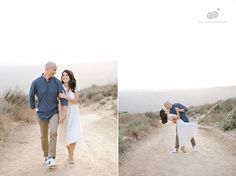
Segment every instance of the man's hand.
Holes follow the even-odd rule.
[[[179,112],[180,109],[176,107],[175,108],[176,112]]]
[[[176,107],[175,108],[176,112],[184,112],[185,110],[184,109],[180,109]]]
[[[34,108],[33,111],[34,116],[36,113],[37,115],[38,108]]]

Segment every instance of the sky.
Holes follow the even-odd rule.
[[[74,64],[86,62],[118,61],[119,68],[118,72],[119,88],[124,89],[166,90],[236,85],[234,61],[236,55],[235,50],[236,32],[236,0],[200,0],[196,1],[184,0],[177,1],[173,0],[158,1],[154,0],[123,0],[115,1],[107,0],[93,1],[89,0],[79,1],[43,0],[39,1],[25,0],[20,1],[14,0],[0,1],[0,65],[41,65],[50,59],[60,64]],[[218,17],[210,20],[206,17],[208,12],[218,11]]]
[[[117,83],[117,62],[109,61],[111,62],[103,62],[85,62],[69,64],[63,64],[57,63],[57,72],[54,76],[61,80],[61,75],[63,70],[67,69],[71,70],[74,74],[77,84],[81,89],[86,88],[94,84],[98,85],[115,84]],[[40,65],[29,65],[18,64],[14,65],[10,65],[0,66],[0,75],[4,75],[4,79],[1,79],[0,93],[4,92],[9,89],[13,89],[17,87],[27,93],[29,92],[30,84],[31,86],[32,81],[39,77],[44,71],[44,64]]]

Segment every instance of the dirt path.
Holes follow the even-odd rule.
[[[196,140],[198,148],[198,152],[193,152],[190,143],[188,144],[187,149],[187,153],[185,154],[181,152],[174,154],[171,153],[172,147],[174,146],[175,136],[175,126],[171,124],[167,124],[167,125],[153,131],[154,132],[144,139],[136,143],[130,150],[122,159],[122,163],[119,171],[121,176],[190,176],[220,176],[224,175],[231,176],[236,176],[236,151],[235,149],[236,139],[231,140],[227,140],[219,134],[219,131],[215,130],[209,132],[198,130],[195,140]]]
[[[117,153],[117,119],[111,115],[113,112],[103,111],[94,111],[88,108],[83,108],[81,111],[81,121],[84,139],[84,142],[77,145],[75,153],[75,165],[70,165],[66,163],[67,155],[67,150],[63,145],[59,144],[57,146],[57,161],[58,167],[54,169],[48,169],[46,165],[44,165],[40,143],[40,138],[39,127],[37,123],[28,125],[26,125],[18,130],[15,135],[11,137],[5,147],[0,150],[0,176],[49,176],[78,176],[76,175],[85,176],[112,176],[117,175],[117,162],[118,158]]]

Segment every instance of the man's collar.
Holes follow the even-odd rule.
[[[41,76],[46,82],[47,80],[44,75],[44,73],[43,72]],[[54,78],[54,75],[53,77],[49,77],[48,80],[52,80],[50,79]]]

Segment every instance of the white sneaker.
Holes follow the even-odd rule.
[[[50,168],[56,167],[56,163],[55,159],[51,158],[49,158],[48,161],[48,165],[46,165]]]
[[[44,162],[47,166],[49,162],[49,158],[47,157],[46,156]]]
[[[193,146],[193,151],[196,152],[197,152],[197,147],[195,146]]]
[[[172,153],[177,153],[178,151],[177,147],[176,149],[175,147],[172,151]]]

